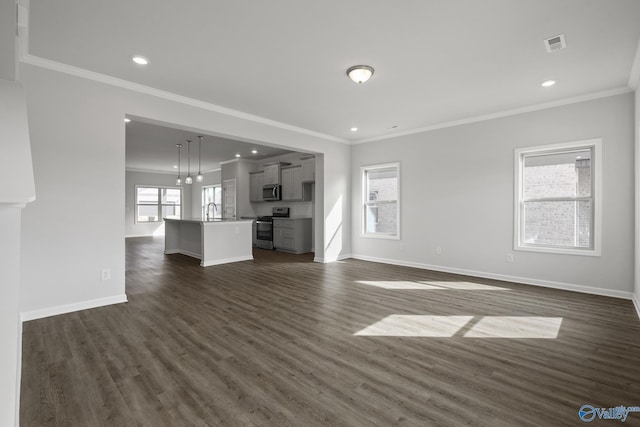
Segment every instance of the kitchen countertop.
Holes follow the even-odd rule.
[[[310,217],[276,217],[272,218],[275,220],[289,220],[306,219],[313,219]]]
[[[254,219],[219,219],[221,218],[207,220],[205,219],[195,217],[195,218],[174,219],[170,218],[164,218],[165,221],[187,222],[196,223],[203,223],[207,224],[212,223],[231,223],[248,222],[252,222]]]

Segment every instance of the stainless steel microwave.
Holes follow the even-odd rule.
[[[263,200],[266,201],[277,201],[281,200],[281,193],[280,195],[281,186],[277,184],[272,184],[270,185],[265,185],[263,188]]]

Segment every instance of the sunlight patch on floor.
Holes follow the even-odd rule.
[[[509,288],[505,288],[469,282],[449,282],[427,281],[421,281],[417,282],[411,281],[356,281],[356,283],[387,289],[396,290],[501,290],[510,290]]]
[[[557,338],[563,319],[560,317],[517,317],[495,316],[484,316],[463,336],[471,338],[528,338],[551,339]]]
[[[521,339],[525,338],[546,339],[553,339],[557,338],[563,318],[559,317],[536,317],[524,316],[520,317],[504,316],[441,316],[419,315],[401,315],[393,314],[355,333],[356,336],[383,336],[406,337],[453,337],[469,324],[473,325],[461,336],[468,338],[504,338]]]
[[[471,320],[474,316],[437,316],[415,315],[391,315],[363,329],[355,334],[361,336],[393,336],[416,337],[451,337],[459,330]]]

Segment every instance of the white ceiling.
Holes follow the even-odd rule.
[[[290,153],[292,151],[245,142],[232,140],[191,131],[162,126],[152,123],[147,123],[133,117],[132,122],[126,123],[126,170],[132,170],[176,173],[179,171],[172,166],[178,166],[178,150],[175,144],[182,143],[180,168],[182,176],[187,176],[188,160],[187,140],[192,140],[191,149],[191,168],[192,176],[197,175],[198,165],[198,135],[205,136],[202,140],[201,171],[206,172],[220,168],[220,162],[236,159],[235,154],[240,154],[241,158],[259,161],[272,157]],[[257,150],[258,154],[253,154],[251,150]]]
[[[339,0],[201,1],[115,0],[30,0],[29,54],[72,65],[350,141],[360,141],[431,126],[626,87],[640,36],[640,1],[636,0]],[[346,77],[345,70],[356,63],[374,66],[375,74],[367,84],[356,85]],[[542,39],[565,33],[568,49],[547,54]],[[133,54],[142,54],[152,61],[146,68],[133,64],[130,59]],[[544,89],[539,84],[548,78],[558,81],[555,86]],[[360,129],[355,133],[348,130],[354,125]]]

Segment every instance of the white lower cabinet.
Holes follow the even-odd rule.
[[[297,254],[311,252],[312,248],[311,230],[312,224],[311,218],[273,218],[273,237],[274,249]]]

